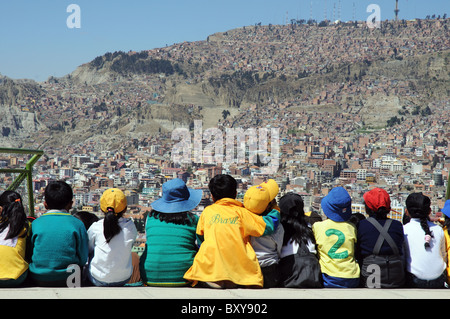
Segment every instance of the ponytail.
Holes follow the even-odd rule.
[[[433,235],[429,228],[428,222],[429,220],[429,216],[431,209],[431,202],[430,198],[426,196],[421,193],[411,193],[406,200],[406,205],[408,213],[411,218],[419,218],[421,227],[425,233],[424,244],[425,249],[429,248],[431,239]]]
[[[424,245],[425,249],[430,247],[430,242],[433,237],[432,233],[429,228],[428,221],[429,220],[428,217],[421,217],[420,220],[420,224],[425,233],[425,243]]]
[[[119,218],[122,216],[123,212],[117,213],[115,213],[114,209],[110,207],[108,207],[106,212],[105,215],[103,227],[104,227],[103,233],[107,243],[109,243],[111,239],[115,236],[120,233],[121,229],[119,225]]]
[[[22,200],[20,196],[17,192],[11,191],[5,191],[0,197],[0,206],[2,207],[2,211],[0,217],[0,232],[2,232],[9,227],[9,229],[5,239],[10,239],[14,238],[18,236],[25,237],[27,232],[23,232],[24,227],[28,229],[27,217],[24,208],[22,204]],[[21,236],[22,231],[23,233]]]

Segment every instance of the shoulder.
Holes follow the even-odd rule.
[[[125,225],[127,225],[134,224],[133,220],[131,218],[127,218],[121,217],[119,220],[119,222]]]
[[[432,229],[432,231],[443,235],[444,233],[444,232],[443,228],[439,225],[432,222],[429,222],[429,227],[431,231]]]
[[[91,225],[87,231],[89,235],[90,234],[95,233],[100,231],[103,232],[103,223],[104,219],[101,219],[97,221],[91,224]]]
[[[392,220],[391,229],[392,229],[403,232],[404,227],[403,226],[402,222],[399,222],[401,221],[390,219]]]
[[[136,228],[134,221],[130,218],[121,218],[120,220],[120,224],[121,222],[123,228],[129,229],[131,230],[135,230]]]

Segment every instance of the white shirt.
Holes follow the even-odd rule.
[[[425,233],[420,224],[420,219],[416,218],[411,218],[411,221],[404,226],[404,231],[405,243],[404,241],[405,250],[406,270],[422,280],[430,280],[438,278],[443,273],[446,267],[447,254],[444,233],[442,227],[429,221],[428,224],[433,236],[430,242],[430,248],[425,249]]]
[[[294,240],[289,240],[282,248],[280,258],[282,258],[290,255],[297,254],[298,248],[299,248],[299,244],[298,243],[293,241]],[[310,252],[314,254],[317,254],[316,247],[315,249],[315,245],[309,238],[308,240],[307,247]]]
[[[137,235],[137,231],[133,221],[129,219],[119,218],[119,225],[122,229],[120,233],[115,236],[107,243],[103,233],[103,223],[104,219],[99,220],[91,225],[88,230],[89,246],[89,251],[93,256],[89,265],[89,270],[92,276],[96,279],[103,282],[110,283],[120,282],[129,279],[133,271],[132,264],[131,250]]]

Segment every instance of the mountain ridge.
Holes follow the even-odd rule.
[[[328,107],[339,112],[349,112],[361,115],[365,125],[376,127],[402,112],[404,116],[411,115],[414,107],[424,107],[434,100],[448,99],[450,50],[448,46],[450,19],[440,21],[425,21],[406,24],[386,22],[381,30],[370,30],[363,26],[352,25],[312,26],[259,26],[240,28],[213,34],[203,41],[177,43],[169,47],[135,52],[121,52],[107,53],[81,65],[68,75],[60,78],[51,77],[46,82],[18,81],[2,77],[0,81],[0,111],[4,113],[0,121],[3,144],[60,145],[82,144],[93,139],[102,147],[120,148],[120,137],[142,140],[148,135],[167,133],[178,127],[191,127],[194,119],[203,119],[206,128],[223,122],[227,111],[233,117],[255,106],[266,106],[285,103],[313,111]],[[435,49],[422,40],[433,36]]]

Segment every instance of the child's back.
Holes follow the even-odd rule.
[[[18,286],[24,282],[28,273],[28,257],[29,251],[27,244],[30,227],[22,203],[21,195],[13,191],[5,191],[0,197],[0,279],[0,287],[14,287]]]
[[[428,280],[435,279],[441,275],[446,268],[446,263],[443,257],[445,254],[445,239],[442,227],[429,221],[427,221],[428,226],[433,235],[432,241],[432,245],[427,249],[424,248],[424,233],[420,221],[413,217],[408,224],[404,225],[406,256],[406,270],[421,279]]]
[[[104,218],[92,224],[88,231],[89,245],[90,249],[93,253],[93,257],[90,263],[89,272],[98,280],[104,282],[118,282],[127,281],[131,276],[133,270],[132,265],[131,253],[132,247],[137,235],[137,231],[133,221],[131,219],[121,218],[118,221],[121,232],[117,235],[107,242],[103,234],[104,226]]]
[[[78,219],[66,212],[55,210],[51,210],[35,220],[32,224],[32,234],[31,241],[33,249],[32,258],[31,262],[29,266],[32,278],[40,282],[48,282],[65,281],[68,276],[67,267],[72,264],[76,264],[82,266],[86,263],[88,255],[87,242],[87,234],[84,224]]]
[[[45,193],[45,200],[44,204],[48,211],[32,223],[32,233],[31,240],[32,252],[31,261],[29,267],[31,278],[39,285],[48,285],[65,286],[67,277],[71,274],[67,269],[69,265],[76,264],[82,269],[88,258],[88,246],[87,233],[83,222],[71,215],[68,211],[72,206],[72,201],[73,195],[71,187],[63,181],[51,182],[46,188]]]
[[[348,221],[351,215],[351,199],[345,188],[338,187],[331,190],[329,194],[322,200],[321,205],[324,212],[328,219],[323,221],[314,223],[312,227],[316,241],[319,255],[319,259],[324,282],[324,287],[357,287],[359,283],[360,270],[355,258],[355,245],[357,238],[356,227]]]
[[[431,222],[428,217],[431,212],[431,200],[426,196],[421,193],[411,193],[406,200],[406,213],[412,218],[404,227],[405,240],[406,276],[407,286],[419,288],[443,288],[446,281],[447,253],[444,232],[441,226]]]
[[[104,191],[100,199],[100,207],[105,217],[94,223],[88,228],[89,250],[93,256],[89,263],[89,278],[94,285],[99,286],[123,286],[130,280],[133,270],[131,249],[137,236],[137,231],[133,221],[123,216],[127,209],[127,200],[125,194],[119,189],[115,188],[111,188]]]
[[[158,199],[151,204],[152,210],[147,218],[146,225],[146,242],[145,249],[141,257],[140,271],[142,275],[142,279],[145,284],[151,286],[164,286],[168,287],[179,286],[183,286],[191,284],[183,278],[184,274],[191,266],[198,249],[196,242],[196,229],[198,220],[198,216],[191,212],[201,202],[203,191],[199,190],[188,188],[183,180],[176,178],[164,183],[162,187],[162,197]]]
[[[263,286],[263,279],[256,255],[250,243],[250,236],[263,236],[267,226],[263,218],[252,213],[243,207],[242,203],[233,198],[236,196],[236,181],[229,175],[219,175],[210,180],[210,189],[215,203],[205,208],[200,216],[197,228],[197,234],[205,237],[191,267],[186,273],[184,278],[194,282],[230,282],[236,285],[249,286]],[[217,200],[215,187],[226,183],[231,192],[227,196]],[[274,229],[272,223],[271,231]]]
[[[189,280],[207,282],[230,281],[238,285],[254,285],[263,286],[263,280],[260,268],[254,251],[250,243],[249,236],[261,236],[264,232],[266,226],[261,217],[253,214],[244,208],[241,202],[234,199],[228,198],[224,198],[205,208],[200,217],[197,228],[197,234],[205,237],[195,258],[192,266],[186,273],[184,277]]]
[[[254,249],[263,274],[265,288],[269,288],[277,286],[279,281],[279,276],[278,265],[280,258],[281,250],[283,243],[284,231],[283,227],[280,223],[273,234],[264,236],[250,238],[252,247]],[[253,213],[258,215],[263,216],[275,209],[279,211],[275,198],[279,189],[277,183],[273,180],[269,180],[270,182],[266,182],[262,184],[253,186],[248,189],[244,196],[244,206]]]
[[[354,247],[357,238],[355,226],[349,222],[336,222],[330,219],[328,219],[323,221],[315,223],[312,228],[314,233],[318,248],[319,256],[322,272],[330,276],[344,278],[355,278],[359,277],[359,268],[354,256]]]

